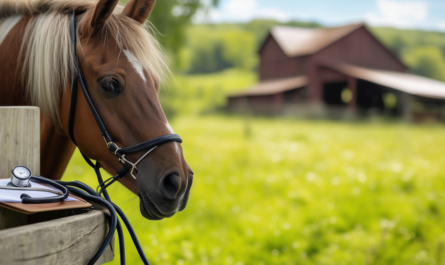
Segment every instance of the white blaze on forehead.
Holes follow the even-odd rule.
[[[0,22],[0,45],[4,39],[5,39],[9,32],[19,21],[22,17],[23,16],[14,16],[7,18]]]
[[[145,83],[146,81],[146,80],[143,69],[142,65],[135,56],[131,52],[127,50],[123,50],[124,53],[127,58],[134,68],[144,81]]]

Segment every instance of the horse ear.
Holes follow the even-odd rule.
[[[156,0],[131,0],[125,7],[123,11],[123,14],[128,16],[132,18],[142,24],[146,23],[145,22],[148,18],[156,2]]]
[[[92,17],[91,22],[90,24],[93,29],[97,29],[104,25],[106,21],[111,15],[119,0],[100,0],[97,4],[95,8],[94,13]]]

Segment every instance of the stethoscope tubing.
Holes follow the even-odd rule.
[[[33,198],[29,196],[22,196],[24,195],[23,193],[21,197],[22,199],[22,203],[53,203],[60,202],[68,198],[69,194],[67,187],[64,186],[56,182],[46,178],[39,176],[31,176],[31,180],[37,182],[50,185],[57,189],[59,189],[62,193],[62,195],[55,196],[51,197],[39,198]]]
[[[99,250],[93,258],[88,264],[94,264],[104,251],[110,242],[108,239],[113,237],[116,229],[118,233],[120,257],[121,264],[125,265],[125,248],[122,228],[120,222],[117,217],[117,213],[124,223],[142,260],[145,265],[150,265],[150,264],[144,253],[136,234],[129,220],[120,208],[111,201],[107,192],[105,189],[104,195],[106,199],[100,197],[96,191],[84,183],[77,181],[72,181],[68,182],[62,181],[53,181],[68,187],[69,192],[84,199],[90,200],[99,204],[107,208],[110,213],[110,227],[106,239]],[[117,224],[114,224],[114,219],[116,220]]]
[[[63,193],[61,192],[50,189],[39,188],[25,187],[20,187],[4,186],[0,186],[0,189],[13,190],[31,191],[35,191],[48,192],[53,193],[57,195],[63,195]]]
[[[56,196],[34,198],[29,195],[25,193],[21,194],[20,198],[24,204],[47,203],[55,203],[64,201],[69,195],[68,188],[56,182],[46,178],[39,176],[31,176],[29,180],[32,181],[45,184],[50,185],[59,190],[60,191],[56,191],[51,189],[39,188],[26,187],[4,186],[0,186],[0,189],[12,190],[35,191],[39,191],[48,192],[56,194]]]
[[[117,227],[118,220],[116,212],[112,204],[104,199],[98,196],[88,194],[87,191],[83,191],[77,188],[68,186],[67,188],[71,193],[80,197],[94,202],[99,204],[103,206],[108,210],[110,214],[109,223],[110,227],[106,237],[104,241],[99,249],[93,257],[88,263],[88,265],[94,265],[103,253],[113,238],[115,231]],[[62,181],[57,181],[60,182]]]

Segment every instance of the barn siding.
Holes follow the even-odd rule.
[[[292,77],[303,75],[306,75],[307,71],[307,56],[301,57],[289,58],[284,60],[272,61],[264,61],[260,58],[260,68],[259,66],[260,74],[260,80],[277,79]]]
[[[320,70],[320,78],[324,83],[331,82],[335,82],[346,81],[348,77],[345,75],[337,72],[337,71],[327,68],[323,68],[323,66]]]
[[[283,102],[283,93],[278,93],[273,95],[257,96],[252,96],[248,97],[249,105],[249,106],[255,113],[266,114],[280,114],[282,108]]]
[[[406,67],[403,65],[374,37],[371,34],[365,27],[362,27],[336,42],[328,46],[314,55],[315,58],[320,59],[340,60],[343,62],[353,64],[359,66],[384,70],[403,72],[406,72]]]
[[[294,104],[304,102],[306,99],[306,89],[304,88],[299,88],[295,89],[283,92],[283,103],[286,104]]]
[[[259,53],[260,53],[260,56],[261,60],[265,62],[274,61],[284,60],[289,58],[283,51],[279,45],[274,38],[270,35],[269,35],[264,43],[262,48]]]
[[[315,102],[320,102],[322,99],[322,81],[320,77],[320,72],[321,70],[319,65],[314,56],[311,56],[308,61],[308,72],[307,70],[308,76],[308,94],[310,102],[314,103]]]
[[[265,42],[260,52],[260,59],[259,74],[260,80],[277,79],[295,76],[305,75],[306,73],[307,56],[298,57],[290,58],[284,53],[274,38],[270,34]]]

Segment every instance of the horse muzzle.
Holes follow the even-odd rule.
[[[142,215],[146,218],[150,220],[161,220],[165,218],[172,217],[176,212],[181,211],[185,209],[187,205],[193,180],[193,174],[188,177],[187,185],[185,191],[181,194],[175,194],[179,197],[173,199],[171,198],[174,192],[164,196],[165,192],[158,192],[161,194],[154,194],[149,192],[145,192],[139,193],[140,203],[140,210]]]

